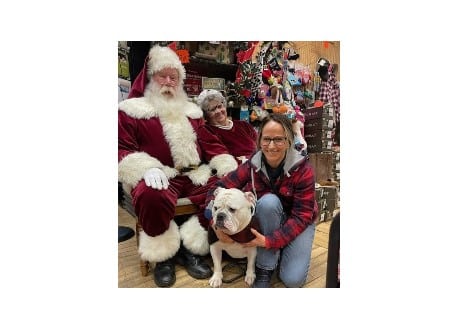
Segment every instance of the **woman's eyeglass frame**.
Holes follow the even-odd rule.
[[[207,113],[211,114],[215,113],[217,109],[221,109],[225,107],[224,106],[223,103],[221,103],[217,105],[212,108],[208,109],[207,112]]]
[[[261,145],[264,146],[269,146],[272,141],[276,146],[282,146],[286,143],[287,137],[276,137],[272,138],[268,137],[262,137],[261,140]]]

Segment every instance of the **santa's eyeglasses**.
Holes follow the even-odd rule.
[[[164,83],[168,82],[174,85],[178,82],[178,76],[173,74],[165,74],[157,73],[156,75],[158,83]]]

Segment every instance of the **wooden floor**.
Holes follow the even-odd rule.
[[[145,277],[141,275],[139,260],[139,256],[137,252],[136,235],[134,237],[118,244],[118,288],[157,288],[154,282],[152,272]],[[304,288],[325,288],[326,274],[326,266],[328,250],[328,237],[330,225],[330,221],[318,224],[316,228],[316,234],[312,249],[311,264],[307,281]],[[208,279],[202,280],[197,280],[189,276],[182,266],[176,264],[176,284],[172,287],[179,288],[209,288]],[[118,206],[118,225],[135,228],[135,219],[124,209]],[[247,287],[242,276],[240,278],[230,283],[223,283],[222,288],[243,288]],[[231,279],[238,271],[238,267],[227,268],[224,272],[224,279]],[[275,274],[272,280],[272,286],[278,288],[285,287]],[[212,266],[211,258],[209,256],[206,261]],[[226,260],[223,264],[230,262],[230,260]]]

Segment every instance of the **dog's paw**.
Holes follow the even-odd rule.
[[[210,278],[209,283],[211,287],[215,288],[220,287],[222,283],[222,279],[223,277],[222,273],[214,273],[212,277]]]
[[[251,286],[253,283],[256,277],[255,273],[249,273],[249,274],[247,273],[245,277],[245,281],[248,286]]]

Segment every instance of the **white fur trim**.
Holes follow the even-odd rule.
[[[217,171],[217,176],[221,177],[234,170],[238,167],[238,163],[237,162],[233,156],[229,154],[222,154],[215,156],[211,159],[209,163],[209,167],[212,169],[216,169]]]
[[[131,185],[126,183],[122,183],[122,187],[125,193],[129,194],[131,197],[131,192],[133,188]]]
[[[179,167],[185,167],[193,165],[197,165],[201,162],[196,142],[196,134],[192,126],[187,117],[180,113],[173,111],[164,110],[159,112],[160,120],[166,140],[169,144],[170,150],[173,158],[174,166]]]
[[[144,231],[140,231],[139,238],[139,246],[138,251],[142,259],[151,262],[161,262],[166,260],[174,256],[177,252],[180,246],[180,240],[181,240],[178,226],[172,219],[169,226],[169,228],[163,234],[156,236],[152,237],[147,235]]]
[[[134,118],[141,119],[147,119],[158,116],[158,107],[151,102],[148,97],[141,97],[137,98],[133,98],[122,101],[118,105],[119,110],[124,111],[128,115]],[[189,118],[198,119],[203,117],[203,113],[201,109],[194,103],[184,100],[179,103],[181,108],[180,112]]]
[[[143,97],[138,97],[140,98],[135,98],[127,99],[119,103],[118,106],[119,110],[124,111],[128,115],[134,118],[141,119],[148,119],[157,116],[157,109],[151,104],[147,98]]]
[[[177,176],[179,172],[174,168],[169,167],[164,165],[161,169],[167,177],[169,179],[171,179]]]
[[[190,219],[180,226],[180,233],[183,244],[191,253],[199,255],[205,255],[209,253],[208,232],[201,226],[197,216],[193,214]]]
[[[143,177],[145,171],[153,167],[162,168],[163,164],[157,159],[144,152],[136,152],[127,155],[119,162],[118,167],[118,180],[123,183],[127,184],[134,188],[137,184]]]
[[[198,167],[198,169],[187,172],[183,174],[187,176],[188,176],[194,185],[205,185],[210,177],[211,177],[211,168],[207,165],[203,164]]]
[[[201,108],[194,103],[192,102],[187,102],[183,109],[186,116],[195,119],[203,118],[203,112]]]
[[[181,85],[186,76],[185,68],[180,61],[176,53],[171,49],[167,47],[161,47],[156,45],[151,48],[149,52],[148,71],[148,76],[152,75],[156,72],[161,70],[164,68],[174,68],[178,70],[179,76],[179,80]]]

